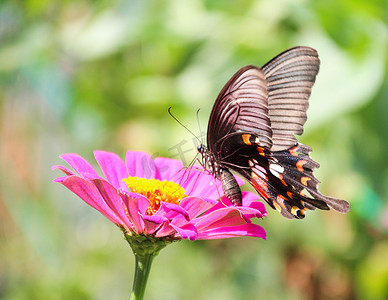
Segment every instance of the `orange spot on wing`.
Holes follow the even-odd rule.
[[[276,210],[280,212],[281,212],[281,208],[279,204],[277,202],[273,202],[273,204]]]
[[[279,177],[278,177],[283,185],[285,186],[289,186],[287,184],[283,179],[283,176],[280,172],[279,174]]]
[[[300,209],[296,206],[294,206],[291,208],[291,212],[293,215],[297,215],[297,211]]]
[[[288,197],[292,199],[293,198],[293,194],[289,191],[287,191],[287,193]]]
[[[303,166],[303,165],[307,163],[307,161],[305,160],[301,160],[297,162],[296,165],[297,169],[301,172],[302,172],[304,171]]]
[[[261,156],[265,156],[264,149],[262,147],[258,147],[256,148],[257,150]]]
[[[307,186],[308,181],[311,180],[310,178],[305,176],[306,177],[302,177],[301,179],[301,183],[306,186]]]
[[[250,139],[251,135],[249,134],[242,134],[242,138],[245,144],[247,145],[251,145]]]
[[[297,153],[296,152],[298,148],[296,145],[295,147],[293,147],[289,149],[289,153],[293,156],[297,156]]]
[[[268,200],[270,197],[268,193],[268,186],[266,181],[264,180],[254,172],[251,172],[251,175],[252,179],[250,182],[252,185],[261,196],[266,200]]]
[[[303,209],[299,212],[303,215],[305,215],[305,212],[309,209],[305,208]]]

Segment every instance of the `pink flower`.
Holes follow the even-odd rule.
[[[224,197],[218,201],[223,192],[220,182],[206,172],[194,169],[184,169],[180,161],[160,157],[153,160],[148,154],[141,152],[127,152],[124,164],[119,156],[113,153],[101,151],[94,151],[95,157],[106,178],[99,176],[92,166],[83,158],[76,154],[65,154],[61,156],[75,171],[74,172],[62,166],[54,166],[53,169],[60,169],[66,175],[53,180],[62,184],[122,229],[126,234],[151,236],[155,238],[166,238],[174,240],[185,239],[193,240],[200,239],[214,239],[247,236],[265,238],[266,234],[263,228],[251,222],[254,217],[261,218],[267,214],[263,203],[256,201],[259,197],[252,193],[243,192],[243,206],[235,207]],[[240,185],[244,181],[237,179]]]

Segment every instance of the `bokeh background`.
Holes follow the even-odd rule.
[[[120,231],[106,219],[62,186],[51,181],[60,173],[51,171],[50,166],[61,163],[59,154],[75,152],[94,162],[92,151],[98,149],[116,152],[123,157],[128,149],[146,151],[153,155],[180,158],[187,163],[195,156],[195,139],[169,116],[167,109],[172,106],[173,112],[186,126],[199,135],[196,112],[200,107],[199,122],[204,132],[215,97],[235,71],[247,64],[261,65],[285,49],[299,44],[317,48],[321,59],[321,69],[313,90],[304,134],[299,140],[313,147],[312,157],[322,165],[315,173],[321,181],[320,189],[323,193],[349,200],[353,208],[348,215],[329,212],[310,212],[304,220],[287,221],[272,209],[265,220],[259,221],[269,234],[266,241],[251,238],[175,243],[163,250],[154,262],[146,294],[147,299],[388,299],[388,83],[387,79],[388,5],[387,0],[363,1],[341,0],[266,0],[220,1],[180,0],[160,1],[139,0],[23,1],[1,0],[0,8],[0,299],[127,299],[131,289],[134,266],[134,258]]]

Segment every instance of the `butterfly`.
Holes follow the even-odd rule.
[[[316,209],[328,210],[331,208],[342,213],[348,213],[351,207],[347,201],[326,196],[318,191],[318,181],[313,172],[320,165],[310,157],[311,148],[298,142],[295,136],[303,134],[303,126],[307,119],[306,111],[309,105],[308,101],[320,64],[317,51],[309,47],[300,46],[286,50],[271,60],[261,68],[251,65],[246,66],[237,71],[220,92],[215,102],[209,119],[207,135],[207,146],[200,144],[197,151],[202,155],[202,164],[209,173],[221,180],[224,193],[233,205],[242,205],[242,193],[231,171],[238,173],[248,180],[262,198],[273,208],[277,210],[286,218],[304,218],[306,211]]]

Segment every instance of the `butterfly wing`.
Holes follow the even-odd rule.
[[[318,181],[314,175],[314,170],[320,166],[309,155],[311,148],[305,145],[299,143],[295,146],[287,150],[274,152],[272,153],[267,149],[256,143],[256,136],[245,133],[241,133],[229,137],[228,141],[232,143],[237,148],[234,152],[227,156],[223,157],[222,165],[235,171],[245,177],[251,184],[265,201],[273,208],[277,210],[286,218],[304,218],[306,210],[315,210],[316,208],[329,211],[330,207],[337,211],[344,213],[348,212],[350,208],[349,203],[343,200],[325,196],[318,191]]]
[[[312,171],[319,166],[309,155],[311,148],[298,143],[294,134],[302,134],[304,124],[307,118],[308,99],[311,93],[311,89],[319,69],[319,60],[317,52],[313,49],[308,47],[296,47],[283,52],[269,62],[260,69],[253,66],[248,66],[241,69],[233,76],[221,91],[214,105],[209,122],[207,139],[209,149],[215,156],[217,161],[222,167],[231,169],[239,173],[246,178],[269,205],[278,210],[287,218],[303,218],[306,210],[318,208],[326,210],[330,207],[341,212],[348,212],[350,208],[349,203],[343,200],[332,198],[319,193],[317,186],[319,181],[315,177]]]
[[[303,132],[303,126],[307,120],[307,116],[306,112],[309,105],[308,100],[310,96],[312,87],[319,69],[320,63],[316,49],[308,47],[296,47],[285,51],[274,58],[262,67],[268,87],[268,111],[273,134],[272,137],[273,144],[271,150],[278,151],[288,149],[298,144],[294,134],[301,135]]]
[[[216,100],[209,119],[207,139],[209,150],[216,155],[219,153],[221,159],[224,154],[219,152],[226,148],[219,146],[231,134],[238,132],[254,133],[259,138],[261,146],[275,151],[288,149],[297,143],[295,134],[301,135],[307,118],[306,111],[308,107],[308,99],[311,93],[311,89],[319,69],[319,59],[316,50],[308,47],[296,47],[283,52],[266,64],[260,69],[252,65],[241,68],[228,82],[221,91]]]
[[[267,99],[268,97],[267,86],[263,72],[258,68],[254,66],[246,66],[239,70],[228,82],[221,91],[216,100],[211,113],[208,126],[207,142],[209,150],[219,159],[233,151],[239,146],[227,142],[228,137],[238,132],[254,132],[259,139],[261,144],[270,149],[272,145],[271,135],[272,137],[272,131],[268,111],[268,104]],[[229,146],[225,147],[226,142]]]
[[[348,202],[323,195],[318,190],[318,181],[312,171],[320,166],[310,156],[311,148],[298,143],[294,136],[303,134],[303,126],[307,119],[306,111],[309,105],[308,101],[320,64],[317,51],[309,47],[296,47],[285,51],[277,56],[262,67],[268,86],[268,102],[269,116],[273,133],[272,138],[273,144],[271,149],[272,153],[271,165],[277,167],[281,172],[272,171],[274,174],[280,176],[284,183],[293,188],[287,192],[293,194],[294,199],[299,198],[300,194],[309,194],[309,199],[315,199],[315,203],[310,203],[314,206],[325,204],[340,212],[348,212],[350,207]]]
[[[271,173],[285,185],[290,199],[295,200],[301,204],[293,208],[297,214],[303,214],[308,209],[314,209],[314,207],[321,209],[328,209],[330,207],[339,212],[346,213],[350,211],[350,206],[348,202],[344,200],[331,197],[321,194],[318,190],[318,185],[319,181],[314,174],[314,169],[318,168],[319,164],[310,157],[311,147],[299,143],[288,150],[273,152],[269,167]]]

